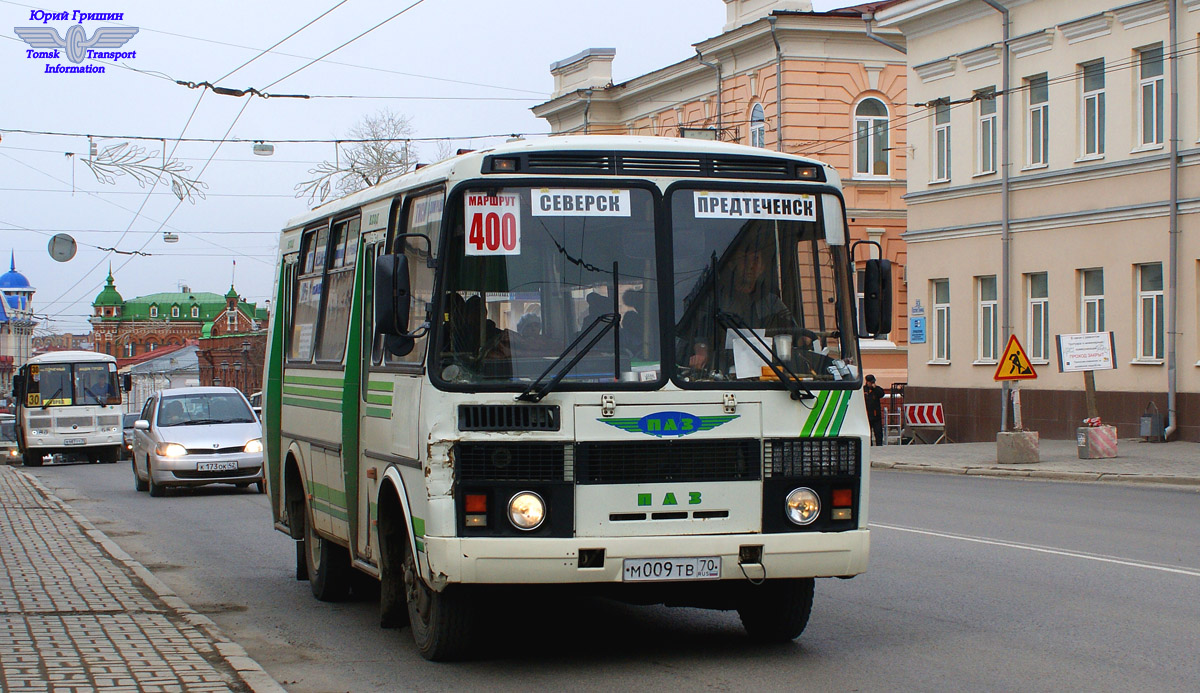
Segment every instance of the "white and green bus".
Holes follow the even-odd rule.
[[[378,579],[384,627],[410,625],[421,655],[439,661],[469,654],[481,587],[563,585],[637,602],[736,609],[750,637],[789,641],[803,632],[812,605],[814,577],[854,577],[868,566],[868,434],[857,338],[890,329],[890,269],[884,260],[853,261],[839,177],[818,161],[738,145],[662,138],[564,137],[511,143],[454,157],[318,208],[288,222],[281,235],[277,299],[271,327],[264,398],[267,479],[276,527],[297,541],[297,574],[321,601],[342,599],[362,580]],[[853,286],[856,268],[867,286]]]
[[[122,389],[128,391],[128,381],[119,384],[115,357],[105,354],[87,351],[70,350],[52,352],[32,357],[20,369],[14,380],[14,393],[18,442],[24,466],[41,466],[47,456],[61,455],[105,463],[115,463],[120,459],[123,446],[122,421]]]

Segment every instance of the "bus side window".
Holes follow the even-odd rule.
[[[319,314],[326,244],[329,230],[325,227],[304,232],[301,253],[301,261],[292,317],[292,325],[288,358],[294,361],[308,361],[312,359],[316,330]]]
[[[422,238],[403,238],[403,247],[396,247],[393,252],[404,251],[408,258],[410,276],[411,300],[409,331],[415,331],[428,319],[433,299],[434,270],[430,252],[436,258],[438,237],[443,212],[444,192],[440,190],[413,198],[409,202],[404,220],[404,233],[419,233],[430,237],[432,247],[428,246]],[[427,337],[417,338],[415,347],[406,356],[387,355],[388,362],[394,364],[404,363],[417,364],[424,362]]]
[[[326,293],[324,311],[316,357],[319,362],[341,362],[345,350],[354,283],[354,272],[357,258],[360,224],[359,217],[354,218],[334,224],[328,276],[325,282]]]

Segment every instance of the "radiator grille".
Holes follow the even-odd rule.
[[[713,175],[719,177],[750,178],[776,178],[785,179],[794,176],[790,174],[788,161],[763,158],[737,157],[738,158],[716,157],[712,159],[713,169]]]
[[[230,454],[239,453],[244,451],[244,446],[232,446],[234,447],[208,448],[187,448],[187,454],[197,454],[201,455],[208,454]]]
[[[89,416],[64,416],[55,418],[55,426],[61,428],[74,426],[83,427],[90,427],[94,425],[94,418]]]
[[[810,439],[773,439],[764,441],[764,477],[817,477],[856,476],[860,475],[861,441],[857,438],[814,438]]]
[[[121,415],[103,415],[96,418],[99,426],[121,426]]]
[[[529,155],[527,162],[527,171],[538,173],[615,173],[614,157],[610,154],[576,153],[535,153]]]
[[[686,481],[746,481],[759,479],[760,468],[759,445],[757,440],[705,440],[699,441],[591,442],[577,444],[576,460],[578,481],[582,484],[647,483]]]
[[[31,417],[28,419],[30,428],[39,429],[49,429],[52,425],[52,419],[49,417]]]
[[[488,443],[461,443],[456,446],[454,462],[459,480],[482,481],[572,481],[571,463],[572,449],[561,443]]]
[[[458,405],[458,428],[463,431],[515,431],[538,430],[556,431],[560,429],[560,411],[558,405]]]
[[[262,466],[256,467],[240,468],[236,470],[224,471],[208,471],[202,472],[194,470],[175,470],[171,472],[176,478],[188,480],[196,480],[230,478],[244,478],[257,476],[260,472]]]

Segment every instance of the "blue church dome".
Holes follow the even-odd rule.
[[[27,278],[15,269],[15,253],[10,258],[10,271],[0,276],[0,290],[5,291],[34,291]]]

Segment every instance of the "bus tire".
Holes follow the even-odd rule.
[[[136,466],[136,460],[131,460],[131,466],[135,482],[135,490],[138,492],[146,492],[148,489],[148,482],[139,476]]]
[[[403,571],[409,620],[417,648],[422,657],[430,661],[452,661],[464,658],[470,651],[473,641],[474,632],[469,594],[459,585],[451,585],[441,592],[435,591],[425,583],[418,573],[413,552],[405,549]]]
[[[737,609],[745,630],[752,640],[763,643],[789,642],[800,636],[807,624],[811,611],[814,592],[814,579],[810,578],[769,580],[761,585],[746,585],[747,590],[739,599]]]
[[[44,456],[40,450],[32,449],[27,448],[23,453],[23,466],[30,467],[38,467],[42,466]]]
[[[313,594],[319,601],[332,602],[345,600],[349,596],[350,578],[349,554],[345,548],[318,535],[315,531],[310,508],[304,519],[305,537],[304,541],[306,564],[310,587]]]

